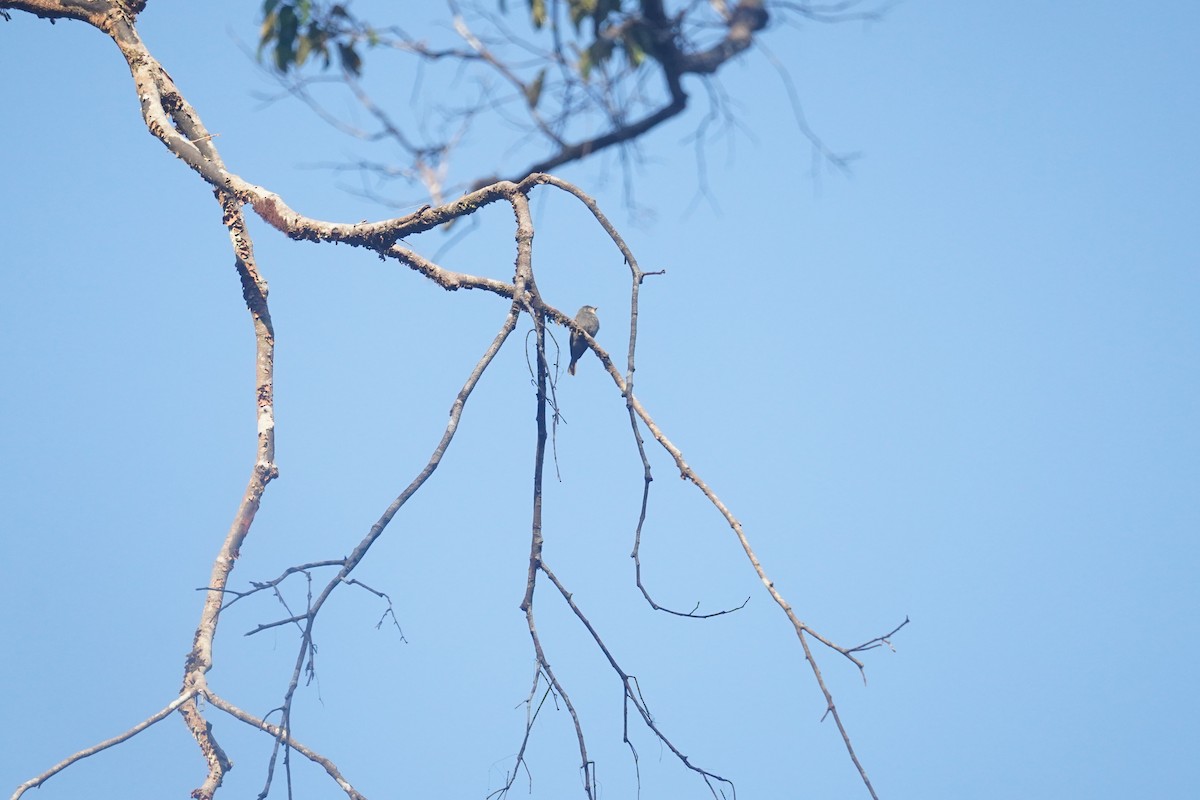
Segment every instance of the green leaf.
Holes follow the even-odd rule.
[[[644,25],[635,25],[627,30],[622,38],[624,47],[629,65],[636,69],[644,60],[654,46],[650,31]]]
[[[615,46],[612,41],[605,39],[596,39],[581,55],[577,66],[581,76],[586,82],[589,78],[590,73],[594,68],[603,66],[611,56]]]
[[[609,60],[615,48],[615,43],[611,40],[602,38],[595,41],[588,48],[592,55],[593,62],[598,65],[603,65]]]
[[[274,49],[274,64],[276,69],[281,72],[286,72],[289,67],[294,61],[294,52],[290,44],[280,41],[278,41]]]
[[[530,7],[533,24],[536,29],[541,29],[547,20],[547,12],[545,0],[529,0]]]
[[[581,53],[577,64],[577,68],[582,78],[586,82],[589,80],[591,68],[592,69],[591,53],[590,48]]]
[[[361,76],[362,64],[362,59],[352,45],[339,42],[337,45],[341,65],[344,69],[357,77]]]
[[[645,59],[645,52],[637,41],[631,36],[627,35],[623,37],[624,49],[628,62],[631,67],[636,69]]]
[[[260,31],[259,54],[261,58],[261,50],[271,41],[275,38],[277,19],[275,14],[271,11],[264,19]]]
[[[277,19],[276,38],[276,45],[274,53],[275,67],[281,72],[285,71],[294,64],[296,55],[294,48],[294,43],[297,35],[299,24],[294,8],[288,4],[280,8]]]
[[[285,43],[291,46],[297,35],[299,27],[299,21],[296,16],[294,8],[289,5],[285,5],[280,10],[277,19],[277,32],[276,37],[280,43]]]
[[[583,20],[588,18],[594,13],[596,6],[596,0],[570,0],[569,16],[578,35],[580,27]]]
[[[295,54],[295,66],[302,66],[308,58],[312,48],[312,40],[307,36],[301,36]]]
[[[526,100],[531,109],[536,109],[543,89],[547,68],[542,68],[534,79],[532,83],[525,85],[524,90]]]

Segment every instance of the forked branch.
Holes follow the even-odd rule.
[[[357,224],[318,221],[292,210],[279,196],[228,171],[200,119],[138,37],[133,21],[142,4],[113,0],[28,0],[0,3],[0,8],[15,8],[44,16],[82,19],[110,34],[129,63],[148,130],[208,183],[220,205],[255,335],[257,428],[256,459],[239,507],[215,559],[179,695],[160,711],[122,735],[79,752],[19,788],[15,797],[79,760],[137,735],[172,711],[180,710],[209,767],[203,784],[192,793],[197,800],[211,799],[231,766],[197,700],[201,699],[272,736],[285,753],[294,751],[322,766],[352,800],[361,797],[332,761],[297,742],[292,734],[291,703],[314,647],[314,629],[320,610],[338,586],[355,582],[351,575],[403,506],[431,478],[452,441],[468,397],[524,313],[531,319],[536,339],[537,422],[530,551],[523,608],[537,661],[555,697],[561,697],[575,723],[586,797],[595,798],[596,788],[581,721],[566,689],[550,667],[535,623],[534,606],[538,576],[548,578],[623,683],[625,709],[632,705],[655,736],[687,767],[702,777],[716,797],[725,778],[696,766],[667,738],[651,714],[633,676],[621,666],[567,588],[543,560],[544,527],[542,500],[550,374],[546,350],[546,323],[558,323],[581,337],[599,358],[627,408],[636,445],[642,459],[645,483],[634,552],[640,590],[651,600],[641,581],[637,553],[652,475],[641,432],[643,426],[674,461],[681,477],[693,483],[726,520],[760,582],[790,621],[850,757],[872,797],[877,797],[853,746],[810,646],[811,637],[863,668],[856,654],[885,644],[905,624],[853,648],[841,647],[803,623],[763,568],[740,522],[689,464],[636,397],[633,386],[640,286],[651,273],[642,271],[629,247],[592,199],[575,186],[542,173],[484,186],[454,201],[398,218]],[[474,288],[505,298],[509,309],[499,331],[452,403],[449,421],[429,460],[344,559],[319,563],[338,569],[315,597],[310,596],[303,614],[292,614],[283,622],[301,627],[301,643],[280,710],[280,725],[274,725],[240,710],[207,687],[207,675],[213,664],[212,645],[225,604],[231,575],[268,483],[275,477],[273,377],[274,334],[267,305],[267,284],[259,272],[243,213],[246,204],[283,234],[300,241],[348,243],[399,263],[449,291]],[[631,273],[631,324],[624,376],[596,340],[539,294],[533,268],[533,225],[527,196],[541,185],[568,192],[586,206],[611,239]],[[406,246],[404,239],[468,216],[493,203],[508,203],[516,219],[516,270],[511,278],[452,272]],[[261,586],[274,589],[288,573]],[[523,764],[523,744],[513,776]],[[748,17],[741,22],[753,28],[757,18]]]

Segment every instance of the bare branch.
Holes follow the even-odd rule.
[[[665,735],[650,713],[640,692],[636,690],[636,678],[623,670],[594,627],[575,602],[572,595],[543,561],[539,566],[541,570],[559,591],[564,600],[592,637],[598,648],[621,679],[627,703],[631,703],[642,718],[645,725],[651,730],[661,743],[667,747],[685,767],[702,777],[715,798],[719,796],[713,781],[726,784],[733,788],[732,781],[697,766]],[[627,732],[625,740],[632,747]]]
[[[211,800],[231,766],[195,698],[204,697],[221,710],[272,735],[289,768],[292,749],[322,766],[352,800],[361,797],[330,760],[298,743],[292,736],[292,704],[302,674],[314,675],[315,623],[326,601],[340,585],[360,583],[350,577],[402,507],[432,476],[453,440],[468,398],[523,314],[529,314],[535,337],[537,402],[530,546],[525,595],[521,603],[539,667],[549,684],[547,696],[561,697],[574,722],[586,797],[594,800],[597,789],[580,716],[546,656],[533,613],[538,575],[546,575],[622,681],[626,716],[631,703],[649,730],[718,797],[720,784],[733,785],[728,779],[696,766],[667,738],[651,714],[634,676],[625,671],[543,557],[542,495],[552,386],[546,348],[546,322],[556,322],[578,335],[598,357],[626,405],[644,472],[643,500],[633,554],[638,586],[655,609],[642,583],[637,549],[645,519],[652,476],[641,432],[642,425],[673,459],[682,479],[691,481],[726,520],[759,580],[790,621],[850,757],[872,797],[876,794],[859,759],[811,649],[810,636],[864,669],[854,653],[882,646],[907,623],[852,649],[838,646],[802,622],[763,568],[739,520],[692,468],[633,393],[640,287],[647,276],[665,271],[643,272],[629,247],[592,198],[565,181],[539,173],[482,187],[450,203],[424,207],[405,217],[353,224],[319,221],[294,212],[279,196],[227,170],[210,135],[165,71],[143,45],[132,23],[140,3],[29,0],[0,6],[84,20],[109,33],[129,63],[148,130],[213,188],[228,230],[245,301],[252,316],[256,344],[257,457],[238,509],[215,559],[194,641],[186,662],[180,696],[162,711],[119,737],[81,752],[19,789],[19,793],[84,757],[131,737],[174,710],[180,711],[209,767],[204,783],[192,793],[197,800]],[[295,240],[348,243],[401,263],[447,290],[478,289],[506,298],[510,307],[497,335],[468,376],[451,407],[449,423],[422,470],[390,504],[345,559],[298,566],[244,594],[228,590],[229,580],[269,482],[275,478],[273,375],[274,333],[267,305],[268,288],[259,271],[242,211],[247,203],[271,226]],[[609,236],[630,270],[630,325],[626,373],[623,377],[599,342],[540,296],[533,269],[533,224],[527,196],[540,185],[549,185],[582,201]],[[240,598],[269,587],[282,600],[279,583],[295,572],[303,573],[310,584],[304,612],[259,628],[295,623],[302,635],[277,726],[248,714],[209,690],[206,675],[213,665],[212,648],[226,594]],[[497,201],[509,204],[515,216],[516,269],[511,281],[450,271],[412,250],[403,239],[464,218]],[[663,66],[673,104],[686,102],[678,78],[687,72],[703,72],[716,60],[730,58],[744,50],[767,21],[761,1],[722,5],[727,22],[724,40],[704,50],[687,49],[677,21],[666,17],[661,1],[643,0],[640,15],[621,24],[650,26],[655,57]],[[312,568],[336,565],[337,573],[313,597]],[[535,711],[527,722],[525,738],[507,787],[521,766]],[[605,99],[612,120],[621,119],[611,96]],[[636,763],[638,757],[626,730],[626,738]],[[273,754],[267,780],[269,788],[275,762]],[[536,695],[537,677],[527,705]],[[387,594],[363,587],[387,600]]]
[[[38,788],[50,778],[75,763],[130,739],[168,716],[185,703],[190,702],[194,695],[190,694],[182,694],[162,709],[126,731],[111,738],[79,751],[73,754],[39,775],[21,784],[11,796],[11,800],[18,800],[28,789]]]
[[[323,768],[351,800],[367,800],[345,778],[331,760],[294,739],[286,727],[274,725],[246,712],[212,692],[206,692],[205,697],[215,707],[235,718],[253,727],[258,728]]]

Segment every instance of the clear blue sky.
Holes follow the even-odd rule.
[[[1195,793],[1200,503],[1200,207],[1198,6],[1190,3],[932,3],[903,2],[882,24],[773,30],[765,40],[795,78],[811,125],[837,150],[862,152],[849,178],[813,168],[772,67],[756,52],[721,75],[747,130],[708,149],[711,201],[698,201],[691,116],[648,137],[636,199],[654,218],[627,213],[613,162],[598,160],[562,172],[598,196],[646,268],[668,270],[642,291],[638,392],[668,433],[743,522],[768,570],[804,620],[846,645],[870,638],[911,617],[891,651],[868,654],[868,686],[828,652],[820,658],[865,765],[882,798],[1184,797]],[[0,583],[0,792],[140,720],[175,696],[211,563],[239,500],[254,455],[253,342],[218,209],[205,185],[145,132],[127,69],[109,41],[78,23],[49,24],[18,13],[0,32],[0,128],[5,178],[0,239],[0,493],[4,578]],[[327,609],[319,631],[318,679],[296,702],[295,735],[331,756],[366,796],[482,797],[499,785],[519,744],[533,661],[522,614],[534,425],[522,328],[474,394],[455,445],[429,487],[402,512],[358,577],[391,595],[408,642],[374,624],[382,610],[373,596],[344,590]],[[591,359],[560,384],[559,481],[547,486],[547,557],[641,685],[658,720],[695,762],[735,780],[740,798],[865,798],[785,619],[765,596],[723,522],[659,452],[644,559],[647,582],[664,603],[713,609],[752,599],[743,612],[701,624],[653,614],[636,595],[629,557],[641,479],[622,401]],[[232,585],[270,578],[292,563],[343,556],[428,457],[458,389],[507,310],[497,297],[442,291],[361,251],[291,242],[255,224],[278,340],[278,481],[271,486]],[[258,2],[149,5],[140,30],[217,138],[228,167],[316,218],[354,220],[388,215],[312,164],[360,155],[383,158],[321,126],[295,104],[259,102],[274,86],[242,56],[233,37],[254,39]],[[598,230],[563,196],[536,194],[538,285],[557,306],[599,305],[604,346],[624,353],[627,272]],[[621,741],[620,683],[545,588],[537,604],[550,658],[581,710],[604,799],[634,797],[634,767]],[[39,789],[36,797],[188,796],[204,767],[182,723],[171,718],[130,743],[76,766]],[[276,706],[295,650],[293,633],[240,634],[282,613],[266,598],[223,616],[211,685],[259,715]],[[571,723],[561,710],[542,718],[530,749],[533,797],[580,796]],[[510,214],[498,206],[443,262],[503,279],[511,273]],[[218,734],[236,762],[222,796],[250,797],[260,789],[268,741],[213,711]],[[643,797],[704,797],[707,790],[636,726]],[[298,764],[301,799],[342,796],[323,774]],[[435,232],[411,243],[430,256],[446,242]]]

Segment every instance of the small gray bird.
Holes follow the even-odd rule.
[[[596,314],[597,308],[590,305],[585,305],[580,308],[575,318],[574,322],[591,336],[595,337],[599,330],[600,324]],[[587,343],[583,337],[573,331],[570,338],[570,346],[571,360],[568,367],[568,373],[572,375],[576,373],[576,363],[588,349]]]

